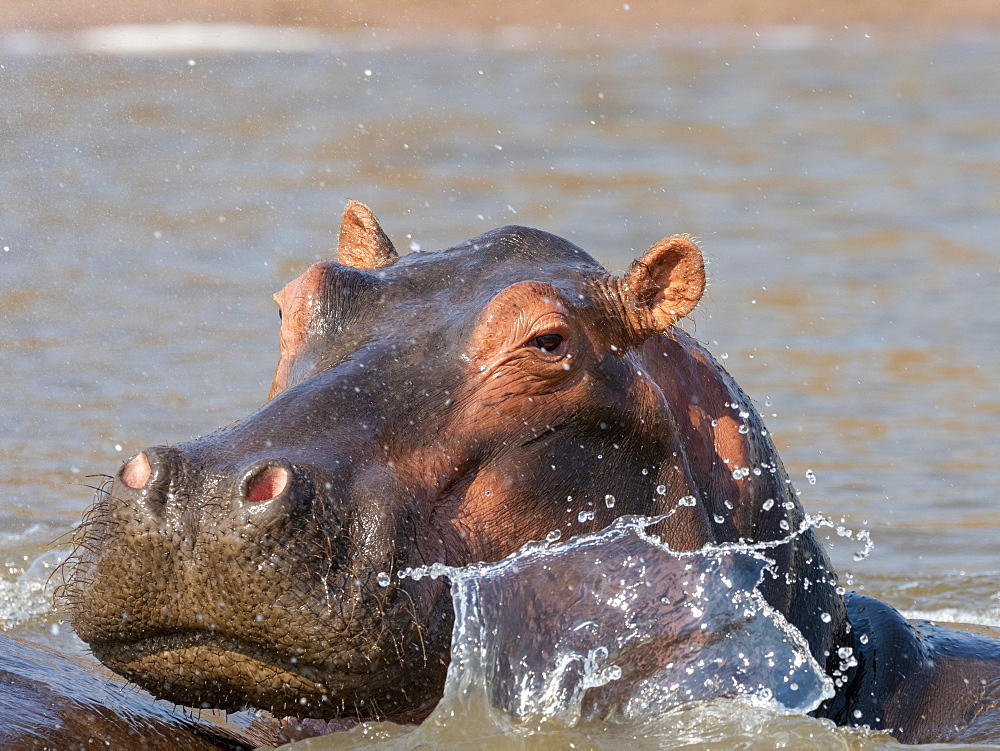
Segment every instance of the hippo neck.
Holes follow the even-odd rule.
[[[809,528],[799,534],[793,533],[805,525],[805,515],[760,415],[732,377],[714,359],[707,350],[680,329],[674,329],[667,334],[650,337],[639,352],[645,370],[662,391],[672,413],[694,490],[712,521],[712,542],[767,542],[792,538],[788,543],[766,551],[775,561],[776,577],[766,577],[760,588],[767,601],[804,634],[816,659],[830,671],[838,669],[837,649],[849,643],[845,606],[826,552]]]
[[[679,443],[684,449],[693,487],[711,515],[726,519],[713,527],[715,542],[778,539],[787,533],[764,536],[765,530],[760,528],[762,503],[771,497],[776,504],[791,500],[798,505],[772,442],[757,411],[735,382],[699,343],[676,328],[668,335],[650,337],[642,351],[643,364],[666,398],[678,430]]]

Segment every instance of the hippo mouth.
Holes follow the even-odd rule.
[[[320,668],[298,657],[284,655],[224,634],[191,631],[157,635],[129,641],[98,641],[90,643],[94,655],[109,667],[160,698],[190,706],[207,706],[204,696],[212,696],[211,706],[230,711],[237,711],[250,707],[265,709],[277,715],[293,715],[301,717],[338,717],[351,709],[364,716],[364,695],[371,691],[362,689],[364,678],[357,673],[337,671],[337,666],[326,663]]]

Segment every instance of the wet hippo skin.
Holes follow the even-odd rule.
[[[76,631],[108,667],[155,695],[178,704],[236,709],[251,705],[281,715],[419,722],[439,700],[447,668],[453,615],[446,583],[385,576],[408,566],[497,560],[556,529],[566,536],[602,529],[618,516],[670,514],[654,530],[675,550],[693,550],[707,543],[788,540],[770,550],[776,573],[760,586],[766,601],[801,631],[816,659],[839,681],[839,694],[819,710],[839,723],[889,728],[903,741],[961,738],[964,729],[995,718],[1000,657],[989,637],[915,630],[884,605],[852,596],[846,605],[826,555],[810,529],[767,431],[749,399],[703,347],[674,325],[699,303],[705,280],[700,251],[686,236],[656,242],[621,278],[610,275],[584,251],[560,237],[525,227],[503,227],[450,249],[399,256],[368,208],[353,201],[344,212],[338,262],[317,263],[275,295],[281,312],[280,356],[266,405],[236,425],[174,447],[150,447],[128,461],[98,499],[79,529],[60,597]],[[841,654],[850,646],[859,665],[845,664]]]
[[[153,702],[149,695],[98,674],[84,665],[39,646],[0,634],[0,747],[8,751],[69,751],[99,747],[117,749],[134,748],[139,737],[143,749],[158,751],[218,749],[248,749],[274,738],[274,734],[252,738],[237,728],[224,728],[170,711],[167,705]]]
[[[1000,742],[1000,632],[987,628],[941,626],[928,622],[909,623],[897,612],[880,601],[855,593],[848,593],[845,597],[858,665],[849,672],[845,684],[823,709],[823,713],[843,724],[863,724],[886,730],[906,743],[933,743],[945,741]]]

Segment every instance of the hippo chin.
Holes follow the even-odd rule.
[[[814,657],[830,674],[842,668],[838,653],[849,646],[862,658],[850,674],[839,672],[841,691],[819,711],[842,723],[863,722],[918,738],[920,718],[885,719],[870,675],[874,657],[851,627],[852,613],[908,631],[867,601],[853,599],[850,613],[823,548],[804,524],[804,514],[758,413],[729,375],[675,323],[694,309],[705,282],[701,254],[688,238],[676,236],[659,241],[620,278],[610,275],[583,250],[556,236],[524,227],[503,227],[447,250],[398,256],[369,209],[353,201],[345,210],[337,262],[316,263],[274,296],[281,310],[280,357],[266,405],[243,421],[185,444],[147,448],[124,465],[80,525],[61,596],[75,629],[104,664],[162,699],[186,705],[235,709],[251,706],[298,717],[420,721],[435,706],[444,688],[453,618],[446,582],[385,576],[405,567],[498,560],[557,529],[564,537],[602,529],[622,515],[667,515],[654,530],[673,550],[693,550],[710,543],[790,540],[772,550],[775,573],[759,587],[765,600],[803,634]],[[915,649],[903,636],[881,643],[880,666]],[[977,698],[950,687],[944,702],[960,715]],[[982,676],[1000,676],[1000,655],[974,659]]]

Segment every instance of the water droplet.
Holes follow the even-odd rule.
[[[816,485],[816,477],[814,473],[811,469],[807,469],[805,475],[810,485]]]
[[[377,582],[379,586],[384,588],[388,586],[390,582],[390,577],[388,573],[384,572],[379,572],[376,577]]]
[[[825,623],[829,623],[832,621],[832,617],[830,613],[826,612],[822,612],[820,615],[820,619]]]
[[[679,506],[683,506],[692,507],[697,504],[697,500],[693,495],[689,495],[681,498],[677,502]]]
[[[726,520],[723,516],[716,514],[712,516],[716,524],[721,524]]]
[[[667,489],[665,485],[661,484],[659,485],[658,485],[656,489],[656,493],[660,495],[665,495],[667,491]]]
[[[554,543],[560,539],[562,534],[560,529],[556,529],[549,532],[546,536],[546,541],[550,543]]]
[[[799,687],[797,683],[793,682],[791,682],[789,688],[793,691],[797,691]]]
[[[857,709],[853,711],[852,716],[856,719],[860,719],[863,715],[862,711]]]
[[[762,510],[767,511],[771,509],[774,505],[774,498],[768,498],[763,502],[762,506]]]
[[[595,515],[593,511],[581,511],[578,515],[578,521],[582,523],[588,521],[593,520]]]
[[[607,494],[604,499],[605,504],[607,508],[612,508],[615,506],[616,500],[614,496],[610,494]]]
[[[647,468],[643,468],[641,472],[642,475],[644,476],[648,475],[648,470]]]
[[[749,427],[745,424],[741,424],[738,429],[738,432],[743,435],[745,435],[749,433]]]
[[[867,634],[860,634],[858,638],[860,643],[862,644],[866,644],[869,642],[869,638]]]

